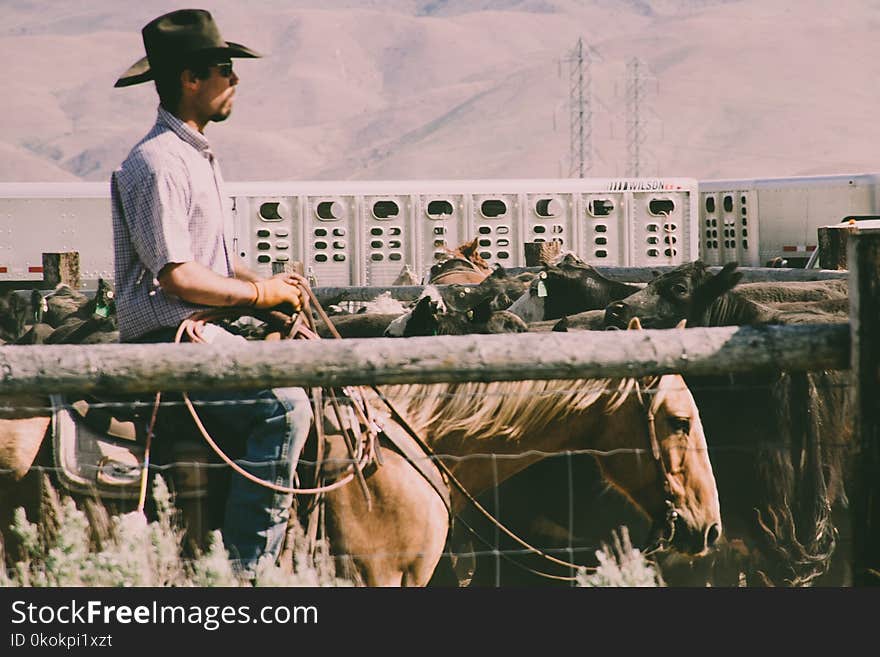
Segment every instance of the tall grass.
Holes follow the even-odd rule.
[[[600,565],[591,574],[584,571],[578,574],[577,586],[588,587],[661,587],[665,585],[659,569],[637,549],[633,547],[626,527],[621,527],[620,532],[613,532],[611,545],[605,544],[595,553]]]
[[[307,552],[305,536],[297,523],[290,538],[294,547],[291,568],[262,563],[253,580],[244,578],[236,572],[223,545],[219,531],[212,532],[205,550],[191,557],[185,556],[183,529],[178,525],[172,497],[163,478],[157,475],[153,489],[156,508],[156,520],[149,522],[141,512],[130,512],[113,518],[109,536],[95,548],[88,519],[70,498],[61,499],[56,517],[39,525],[28,521],[23,508],[16,509],[13,530],[21,542],[21,558],[10,571],[0,567],[0,586],[13,587],[229,587],[252,586],[297,587],[352,586],[353,582],[336,577],[334,563],[325,545],[321,545],[314,556]],[[659,570],[632,546],[627,529],[623,527],[596,554],[599,564],[594,573],[579,572],[577,585],[584,587],[624,587],[665,586]]]
[[[211,534],[206,550],[190,558],[184,557],[183,531],[176,523],[172,497],[163,478],[157,476],[153,488],[156,507],[156,520],[149,522],[141,512],[131,512],[113,518],[109,538],[96,550],[92,544],[90,526],[85,513],[69,498],[63,499],[49,530],[27,520],[24,510],[20,508],[15,511],[13,530],[21,541],[21,558],[9,572],[0,567],[0,586],[48,587],[87,586],[94,587],[132,587],[347,586],[352,584],[336,577],[332,560],[323,549],[314,559],[306,553],[302,533],[296,536],[292,572],[277,565],[261,564],[254,580],[245,579],[236,572],[223,546],[219,531]]]

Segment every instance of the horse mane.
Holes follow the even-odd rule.
[[[606,396],[604,411],[609,413],[619,408],[636,386],[636,379],[543,380],[479,383],[416,384],[384,387],[383,392],[393,401],[397,401],[416,431],[435,436],[459,432],[463,439],[470,440],[503,437],[512,442],[520,440],[528,433],[545,428],[552,422],[588,409]]]

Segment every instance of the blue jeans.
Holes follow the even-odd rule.
[[[313,419],[312,405],[304,388],[288,387],[253,391],[235,391],[201,392],[189,394],[197,413],[214,441],[224,450],[243,452],[243,456],[237,462],[244,470],[264,481],[287,487],[292,487],[297,463],[309,433]],[[278,492],[248,480],[240,474],[233,472],[226,504],[223,527],[223,540],[232,560],[246,576],[253,576],[260,561],[270,558],[273,564],[280,552],[286,532],[292,500],[292,494]],[[193,424],[185,410],[168,413],[167,419]],[[224,331],[211,342],[244,339]]]
[[[286,487],[293,487],[296,465],[310,429],[313,416],[310,400],[302,388],[278,388],[258,392],[253,410],[249,415],[251,421],[243,458],[239,463],[245,470],[262,480]],[[233,473],[226,505],[223,530],[224,544],[233,559],[237,559],[242,569],[252,575],[259,561],[268,557],[274,563],[280,552],[286,532],[292,500],[292,494],[279,492],[253,482],[237,473]]]

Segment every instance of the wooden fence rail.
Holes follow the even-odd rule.
[[[238,389],[286,386],[334,386],[350,384],[380,384],[616,377],[667,373],[714,374],[768,370],[848,369],[850,362],[848,325],[823,326],[694,328],[685,330],[447,336],[401,339],[383,338],[307,341],[256,342],[234,349],[189,344],[68,346],[64,345],[0,346],[0,390],[3,394],[64,392],[127,393],[208,389]]]

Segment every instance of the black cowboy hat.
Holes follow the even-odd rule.
[[[125,87],[155,79],[154,73],[169,68],[186,61],[197,53],[215,53],[220,57],[257,58],[263,56],[243,45],[225,41],[220,35],[219,30],[209,11],[196,9],[183,9],[162,15],[149,23],[143,28],[142,33],[145,49],[147,54],[130,67],[115,83],[114,87]]]

